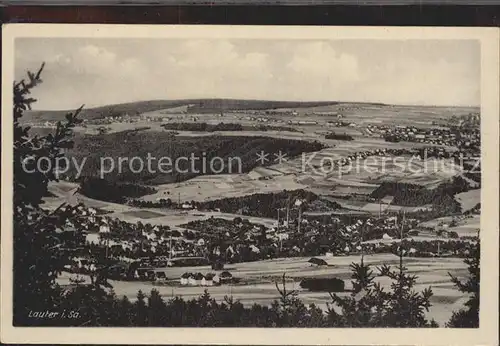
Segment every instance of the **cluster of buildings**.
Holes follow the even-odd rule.
[[[36,122],[28,122],[25,124],[33,128],[56,128],[56,122],[50,121],[46,121],[42,123]]]
[[[138,117],[141,121],[152,122],[165,122],[169,120],[170,120],[170,118],[159,115],[146,114],[142,114]]]
[[[109,125],[115,123],[133,123],[137,122],[137,118],[135,117],[131,117],[130,115],[126,114],[124,115],[106,116],[103,118],[88,120],[85,122],[86,124],[99,125]]]
[[[399,240],[401,223],[395,216],[386,215],[360,218],[343,216],[329,218],[329,222],[305,218],[300,220],[301,228],[296,224],[285,225],[276,223],[275,227],[266,227],[259,225],[229,220],[212,219],[200,221],[198,226],[191,225],[187,231],[171,230],[164,226],[158,226],[127,223],[123,221],[103,218],[87,210],[81,210],[86,216],[87,223],[70,222],[67,226],[86,235],[86,247],[91,249],[89,253],[102,253],[98,258],[108,258],[129,267],[134,263],[138,265],[137,271],[144,270],[150,272],[161,271],[170,266],[189,266],[210,265],[213,261],[230,262],[243,262],[251,260],[267,259],[276,256],[295,256],[346,255],[363,251],[374,252],[382,252],[391,250],[389,245]],[[228,271],[218,274],[184,273],[180,278],[181,285],[198,286],[213,286],[234,280]],[[100,263],[85,255],[74,259],[77,272],[93,272]],[[406,218],[404,222],[407,236],[418,235],[418,220],[414,218]],[[135,275],[136,280],[153,277],[149,275]],[[441,237],[446,236],[447,227],[441,227]],[[202,238],[199,230],[205,230]],[[174,262],[180,258],[180,263]]]
[[[204,275],[200,273],[184,273],[180,278],[180,284],[183,286],[215,286],[231,282],[234,279],[231,273],[227,271],[223,271],[223,272],[219,274],[213,273],[208,273]]]
[[[352,122],[347,122],[343,121],[339,120],[341,121],[328,121],[326,122],[326,126],[331,127],[348,127],[346,126],[352,127],[356,127],[356,124]]]
[[[72,257],[73,265],[67,264],[63,267],[67,270],[70,271],[76,271],[86,273],[94,273],[97,269],[96,263],[94,260],[81,256]]]
[[[263,114],[270,115],[282,115],[297,116],[298,114],[298,112],[294,110],[267,110],[263,112],[265,113]]]
[[[333,218],[330,224],[304,218],[300,222],[302,232],[297,232],[297,225],[277,225],[271,228],[253,224],[229,222],[218,224],[214,218],[213,225],[205,221],[200,223],[199,228],[189,226],[178,229],[141,223],[133,224],[96,215],[97,211],[93,208],[87,209],[83,208],[78,212],[86,217],[82,223],[68,221],[67,227],[82,230],[87,244],[96,247],[106,248],[106,254],[123,262],[130,262],[142,256],[149,256],[158,260],[150,266],[157,267],[168,267],[168,258],[173,256],[198,257],[218,257],[227,260],[242,261],[271,258],[271,253],[278,253],[282,256],[293,255],[312,255],[350,253],[361,250],[360,239],[375,239],[390,240],[395,234],[397,227],[391,217],[361,219],[347,222],[338,218]],[[385,148],[354,153],[339,160],[338,164],[346,164],[353,160],[362,159],[371,156],[418,154],[422,149],[389,149]],[[217,276],[191,274],[192,278],[186,277],[188,284],[201,285],[203,278],[206,286],[217,284]],[[184,203],[183,209],[194,208],[188,203]],[[315,249],[319,253],[308,253],[308,248]],[[370,229],[378,238],[365,232]],[[444,148],[433,148],[438,152],[445,151]],[[91,265],[82,262],[79,267]],[[212,226],[213,230],[207,232]]]
[[[287,122],[287,124],[292,125],[317,125],[318,123],[317,121],[309,120],[291,120]]]
[[[126,113],[122,115],[106,116],[102,118],[90,120],[85,121],[86,124],[99,125],[109,125],[115,123],[136,123],[141,121],[146,122],[161,122],[168,121],[170,118],[160,115],[141,114],[137,116],[131,116]]]
[[[399,125],[399,126],[392,127],[385,125],[368,125],[365,130],[368,135],[379,135],[389,141],[402,141],[422,143],[436,145],[441,145],[461,147],[472,147],[480,145],[480,130],[460,131],[455,130],[445,127],[439,127],[428,129],[419,128],[412,126]]]
[[[409,149],[394,149],[382,148],[380,149],[368,150],[364,151],[356,152],[341,158],[333,162],[335,166],[343,166],[348,165],[352,162],[358,160],[363,160],[369,157],[374,156],[381,156],[394,155],[398,156],[403,155],[418,155],[420,150],[416,149],[411,150]]]
[[[459,116],[452,116],[449,120],[449,124],[453,126],[464,127],[479,127],[480,125],[480,114],[479,112],[476,112],[472,113],[466,114]]]
[[[329,117],[336,116],[338,120],[344,117],[343,115],[333,111],[315,111],[317,112],[308,113],[305,115],[320,116],[324,116]]]
[[[252,121],[264,123],[271,122],[277,123],[280,122],[276,120],[271,118],[259,116],[244,116],[246,117],[241,117],[240,120]]]
[[[135,259],[143,257],[149,254],[156,257],[158,263],[165,262],[161,266],[169,266],[168,259],[170,257],[188,256],[191,257],[202,256],[205,244],[205,239],[197,236],[193,239],[186,239],[182,232],[189,232],[184,230],[171,229],[167,226],[145,224],[139,223],[128,223],[117,219],[113,219],[101,216],[95,216],[90,214],[86,211],[81,211],[90,215],[80,223],[68,221],[66,227],[73,229],[77,228],[87,246],[92,248],[101,247],[105,247],[109,249],[108,254],[115,258],[124,258]],[[196,232],[188,231],[194,234]]]

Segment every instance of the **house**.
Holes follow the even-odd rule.
[[[201,285],[204,286],[213,286],[214,284],[213,279],[215,276],[215,274],[211,273],[209,273],[205,275],[201,282]]]
[[[193,208],[191,204],[187,203],[183,203],[185,204],[182,204],[182,209],[191,209]]]
[[[250,244],[250,248],[252,252],[256,253],[260,253],[260,249],[256,246],[252,244],[251,246]]]
[[[195,279],[195,275],[191,274],[189,274],[188,281],[188,285],[195,286],[197,284]]]
[[[109,226],[105,223],[104,223],[100,226],[99,231],[99,233],[109,233],[110,231],[110,230]]]
[[[327,262],[321,259],[313,257],[307,262],[312,264],[311,265],[321,266],[326,266],[328,265]]]
[[[202,280],[206,277],[200,273],[196,273],[193,277],[194,281],[194,285],[198,286],[202,285]]]
[[[183,285],[188,285],[189,282],[188,281],[191,276],[191,274],[189,273],[184,273],[180,278],[180,284]]]
[[[287,233],[278,233],[277,236],[278,239],[281,240],[288,240],[289,238],[289,234]]]
[[[98,244],[99,242],[99,235],[96,233],[90,233],[86,235],[86,241],[92,244]]]
[[[155,271],[155,279],[159,281],[166,281],[167,279],[166,273],[163,271]]]
[[[449,238],[450,236],[450,232],[446,230],[443,230],[439,231],[437,235],[444,238]]]
[[[219,276],[220,278],[220,282],[222,283],[231,281],[233,277],[231,273],[227,271],[223,271]]]

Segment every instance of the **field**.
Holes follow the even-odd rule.
[[[89,140],[82,140],[80,134],[77,140],[77,155],[90,156],[87,166],[93,166],[93,152],[104,152],[113,156],[135,154],[148,151],[157,157],[181,155],[185,151],[197,151],[198,144],[203,140],[205,151],[210,152],[217,148],[222,156],[243,156],[244,161],[248,164],[243,174],[206,175],[201,177],[185,176],[181,174],[177,176],[161,175],[138,177],[126,173],[121,175],[121,179],[129,180],[134,179],[154,185],[159,189],[156,194],[144,196],[144,200],[153,201],[160,198],[185,201],[203,201],[225,197],[235,197],[250,194],[305,188],[322,195],[344,196],[354,194],[368,195],[383,181],[396,181],[417,184],[432,188],[459,172],[458,168],[449,165],[442,160],[437,164],[432,160],[421,162],[414,160],[409,164],[409,158],[399,158],[397,164],[388,157],[370,157],[354,164],[352,169],[348,166],[339,170],[319,169],[321,163],[341,158],[362,151],[381,149],[421,148],[423,144],[402,142],[390,143],[380,138],[366,136],[361,128],[368,123],[393,125],[396,120],[398,124],[416,125],[420,123],[430,126],[433,121],[444,121],[452,115],[467,114],[473,108],[420,107],[354,103],[290,104],[288,108],[279,108],[280,104],[261,101],[209,100],[180,100],[171,102],[157,101],[141,104],[137,111],[145,116],[164,116],[168,123],[185,122],[204,122],[208,124],[237,123],[243,126],[291,126],[299,132],[267,131],[225,131],[209,133],[184,131],[173,137],[161,128],[162,122],[150,122],[143,119],[136,123],[116,122],[108,125],[110,133],[99,140],[99,145],[88,148]],[[286,161],[279,163],[268,162],[265,169],[255,163],[255,154],[259,148],[269,151],[269,147],[261,139],[264,135],[269,143],[275,138],[280,144],[288,140],[304,142],[320,141],[326,148],[293,158],[287,157]],[[324,139],[328,122],[337,120],[338,113],[342,115],[342,121],[355,125],[330,130],[351,135],[355,138],[350,142]],[[223,116],[217,111],[184,114],[187,109],[175,108],[193,104],[200,104],[219,107],[224,110]],[[129,113],[134,104],[126,104],[88,111],[94,115],[125,111]],[[131,137],[123,132],[146,126],[151,128]],[[287,123],[300,121],[304,115],[315,124],[301,125]],[[76,130],[85,133],[95,133],[95,127],[91,126]],[[122,151],[115,149],[117,141],[125,145]],[[263,107],[270,107],[268,113]],[[253,148],[249,153],[245,148]],[[177,149],[173,152],[174,142]],[[426,164],[430,169],[424,170]]]
[[[448,229],[451,231],[455,231],[460,236],[477,236],[480,229],[480,215],[473,215],[472,217],[461,221],[459,221],[457,226],[451,227]]]
[[[473,190],[472,190],[455,195],[455,199],[461,204],[463,212],[472,209],[477,204],[481,202],[481,189],[475,189]]]
[[[259,180],[258,177],[262,174],[259,167],[247,174],[215,175],[197,177],[184,182],[178,183],[157,185],[157,193],[141,197],[141,199],[149,201],[154,201],[161,198],[170,198],[174,200],[178,198],[182,201],[204,201],[230,197],[239,197],[256,193],[262,193],[282,191],[283,189],[290,190],[300,189],[307,186],[296,181],[293,176],[284,176],[274,177],[268,180]]]
[[[137,211],[135,210],[131,210],[133,211],[129,211],[122,213],[125,215],[131,216],[135,218],[143,219],[147,219],[156,218],[164,216],[164,214],[159,213],[146,210],[141,210]]]
[[[318,167],[323,158],[331,158],[336,159],[342,157],[341,148],[336,147],[321,150],[317,152],[304,154],[305,156],[289,160],[280,164],[276,164],[266,167],[256,167],[247,174],[231,174],[207,175],[198,177],[179,183],[155,185],[159,192],[145,196],[141,199],[152,201],[162,198],[179,198],[183,201],[187,200],[204,201],[228,197],[237,197],[255,193],[262,193],[305,188],[318,194],[339,196],[355,194],[368,195],[374,191],[382,182],[389,181],[416,184],[429,188],[433,188],[457,174],[461,173],[458,167],[450,165],[442,159],[440,163],[433,160],[421,162],[414,160],[410,162],[410,157],[399,157],[397,163],[401,166],[394,169],[391,157],[369,157],[365,160],[354,162],[350,172],[347,167],[332,171],[328,168],[322,169]],[[427,172],[423,169],[427,164]],[[309,161],[310,156],[314,158]]]
[[[467,114],[473,111],[478,111],[478,108],[458,107],[414,106],[408,105],[389,105],[373,103],[362,103],[331,101],[311,102],[223,99],[187,99],[185,100],[155,100],[118,104],[88,109],[82,112],[83,117],[91,119],[98,119],[108,116],[146,114],[151,112],[167,114],[177,113],[204,114],[218,114],[222,112],[241,111],[271,111],[272,116],[295,112],[296,116],[308,115],[310,117],[318,118],[340,114],[345,118],[358,123],[368,122],[377,123],[387,123],[392,122],[397,118],[398,122],[402,124],[409,123],[414,124],[431,125],[433,121],[439,121],[455,115]],[[26,120],[51,121],[62,119],[67,111],[50,111],[35,111],[27,112]]]
[[[266,109],[282,107],[307,107],[319,105],[328,105],[335,104],[335,101],[327,102],[297,102],[277,101],[255,100],[221,99],[186,99],[184,100],[156,100],[135,102],[111,105],[87,109],[84,109],[81,114],[83,118],[92,119],[101,119],[110,116],[114,116],[135,115],[143,113],[171,110],[177,110],[194,112],[188,108],[195,106],[199,110],[203,112],[207,111],[216,113],[224,110],[245,109]],[[75,110],[54,111],[44,110],[38,111],[29,111],[22,121],[55,121],[63,119],[65,114]]]
[[[457,232],[460,237],[464,237],[466,236],[470,237],[477,236],[479,231],[481,227],[481,216],[479,215],[474,215],[469,218],[458,222],[458,226],[450,227],[449,230]]]
[[[332,105],[302,108],[296,110],[299,115],[322,114],[342,114],[344,121],[352,121],[359,124],[366,124],[370,123],[375,124],[390,124],[397,120],[398,125],[430,126],[434,122],[441,122],[446,123],[446,119],[454,115],[458,116],[468,114],[472,111],[479,111],[479,108],[459,107],[414,106],[408,105],[388,105],[378,104],[346,103],[341,102],[337,104]],[[290,109],[279,109],[285,111]]]
[[[218,150],[222,156],[244,155],[246,173],[204,175],[200,176],[174,176],[162,175],[138,177],[128,174],[122,174],[117,179],[135,179],[154,186],[158,192],[140,197],[144,201],[156,201],[160,199],[170,199],[174,201],[207,201],[229,197],[239,197],[257,193],[267,193],[288,190],[305,189],[325,198],[348,197],[354,195],[368,196],[383,182],[396,182],[416,184],[432,189],[456,175],[461,175],[460,168],[442,160],[413,160],[409,157],[373,156],[354,162],[348,166],[333,170],[321,165],[359,152],[380,149],[407,149],[423,147],[423,144],[403,142],[391,143],[379,138],[364,135],[360,128],[367,122],[392,124],[396,119],[416,125],[421,121],[428,125],[435,121],[445,120],[452,115],[470,112],[469,108],[394,106],[371,104],[334,103],[319,105],[305,105],[295,108],[276,108],[268,112],[250,110],[245,103],[246,111],[226,109],[222,115],[216,112],[186,112],[185,104],[158,108],[151,105],[141,113],[146,116],[164,116],[167,123],[190,122],[203,122],[208,124],[235,123],[248,127],[261,125],[278,126],[291,126],[299,132],[267,131],[216,131],[212,133],[181,131],[174,137],[161,129],[162,122],[149,122],[143,119],[135,123],[116,122],[109,125],[110,133],[99,137],[77,135],[77,152],[81,155],[91,155],[96,152],[110,154],[115,156],[153,152],[153,156],[173,156],[199,149],[202,143],[205,151]],[[307,144],[318,140],[325,148],[298,155],[302,149],[296,152],[297,157],[287,157],[280,163],[268,162],[265,168],[255,162],[257,149],[278,150],[281,142],[283,148],[290,146],[288,140],[307,148]],[[377,203],[349,198],[337,200],[344,208],[336,212],[357,213],[378,213],[381,206]],[[324,134],[328,132],[325,128],[328,121],[335,121],[339,114],[343,115],[341,120],[355,125],[339,128],[333,128],[334,132],[351,134],[355,139],[350,142],[324,139]],[[140,219],[140,209],[110,204],[109,208],[115,215],[132,219]],[[406,210],[411,212],[429,206],[404,207],[384,201],[383,210],[390,211]],[[164,222],[165,218],[156,211],[143,212],[144,218],[153,221]],[[474,193],[456,196],[464,205],[476,199]],[[305,115],[314,124],[302,125],[298,124],[288,125],[291,121],[296,121]],[[90,200],[78,195],[79,200],[86,200],[97,207],[102,207],[99,201]],[[117,141],[125,145],[123,149],[116,149]],[[151,128],[136,132],[126,131],[147,127]],[[93,131],[87,127],[80,132]],[[250,153],[244,148],[251,148]]]
[[[43,207],[46,209],[52,210],[58,207],[63,203],[74,205],[81,203],[85,204],[85,207],[102,209],[107,212],[114,213],[116,212],[121,213],[132,210],[140,211],[140,209],[134,208],[121,204],[101,201],[84,196],[77,192],[79,185],[76,183],[61,181],[56,182],[50,182],[48,188],[49,192],[55,196],[44,198],[44,202]]]
[[[477,236],[480,229],[480,215],[471,215],[465,218],[449,217],[444,217],[438,218],[428,221],[419,224],[419,227],[434,228],[438,228],[443,226],[441,225],[450,225],[454,219],[457,224],[454,226],[449,226],[445,229],[448,231],[452,231],[456,232],[460,237],[467,236]]]
[[[328,293],[324,292],[311,292],[301,289],[299,285],[301,279],[309,277],[336,277],[346,280],[346,288],[350,289],[350,263],[359,261],[359,256],[346,256],[344,257],[319,257],[328,262],[329,266],[324,268],[311,266],[308,262],[309,258],[292,258],[243,263],[229,265],[224,269],[230,271],[236,277],[241,279],[241,283],[233,285],[225,285],[207,288],[208,292],[216,299],[220,301],[227,295],[231,295],[246,305],[250,305],[254,303],[269,304],[279,297],[274,283],[285,273],[288,279],[288,288],[298,290],[299,296],[305,304],[313,303],[324,309],[330,300]],[[431,285],[435,297],[431,299],[433,306],[428,314],[429,318],[435,318],[438,323],[442,324],[448,320],[452,312],[460,307],[464,300],[465,296],[454,288],[449,280],[448,272],[461,277],[466,276],[466,266],[460,259],[442,258],[438,259],[422,258],[405,259],[405,264],[410,272],[418,276],[418,284],[415,290],[421,290]],[[179,285],[178,279],[185,272],[200,272],[204,274],[213,271],[208,267],[187,267],[183,268],[166,268],[166,274],[170,281],[168,285],[160,286],[144,282],[131,282],[111,281],[117,296],[125,295],[133,301],[139,289],[147,293],[153,288],[157,288],[163,297],[181,296],[186,299],[196,298],[203,293],[205,287],[184,287]],[[395,255],[370,255],[365,257],[365,263],[369,263],[376,267],[382,264],[396,265],[399,260]],[[385,278],[376,278],[385,289],[390,285],[390,281]],[[58,279],[61,284],[68,283],[69,274],[64,274]]]

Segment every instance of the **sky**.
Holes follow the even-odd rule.
[[[463,106],[478,106],[480,102],[480,45],[478,41],[456,40],[315,40],[235,39],[174,39],[40,38],[22,38],[15,41],[15,80],[23,79],[27,70],[36,70],[44,60],[46,66],[42,75],[43,83],[34,90],[33,96],[38,99],[34,109],[74,109],[83,104],[88,107],[144,100],[202,98],[228,98],[270,100],[379,102],[397,104]]]

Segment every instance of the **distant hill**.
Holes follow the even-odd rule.
[[[260,110],[284,108],[303,108],[319,106],[325,106],[339,104],[335,101],[306,102],[288,101],[243,100],[237,99],[185,99],[183,100],[160,100],[144,101],[110,105],[93,108],[84,109],[81,114],[81,118],[91,120],[103,118],[107,116],[134,115],[149,112],[185,106],[187,106],[187,111],[193,113],[215,113],[223,111],[238,110]],[[39,110],[35,111],[28,111],[23,118],[23,122],[30,122],[34,121],[39,122],[63,120],[65,114],[74,110],[61,111],[45,110]]]
[[[221,111],[240,110],[266,110],[284,108],[305,108],[321,106],[335,105],[339,103],[335,101],[311,102],[289,101],[274,101],[252,100],[222,99],[209,99],[205,100],[200,100],[192,101],[190,107],[188,107],[188,112],[197,113],[208,113]]]
[[[116,116],[128,114],[133,115],[164,109],[173,108],[193,103],[193,100],[156,100],[154,101],[144,101],[110,105],[92,108],[84,108],[81,114],[80,118],[91,120],[104,118],[108,116]],[[66,113],[75,111],[73,110],[37,110],[35,111],[27,111],[23,117],[23,121],[52,121],[63,120]]]
[[[420,114],[423,110],[433,113],[448,113],[455,116],[458,109],[466,113],[480,110],[476,107],[459,107],[394,105],[372,102],[308,101],[280,101],[258,100],[226,99],[183,99],[181,100],[155,100],[134,102],[110,105],[92,108],[84,108],[81,118],[91,120],[100,119],[109,116],[122,116],[127,114],[132,116],[144,113],[163,110],[172,112],[179,111],[186,111],[190,113],[216,113],[232,111],[257,110],[272,110],[276,111],[295,110],[300,114],[315,112],[360,112],[364,111],[371,112],[382,109],[392,112],[402,111],[407,112],[413,112],[417,109]],[[63,120],[65,114],[74,110],[61,111],[47,110],[39,110],[35,111],[27,111],[21,120],[25,122],[39,122]]]

